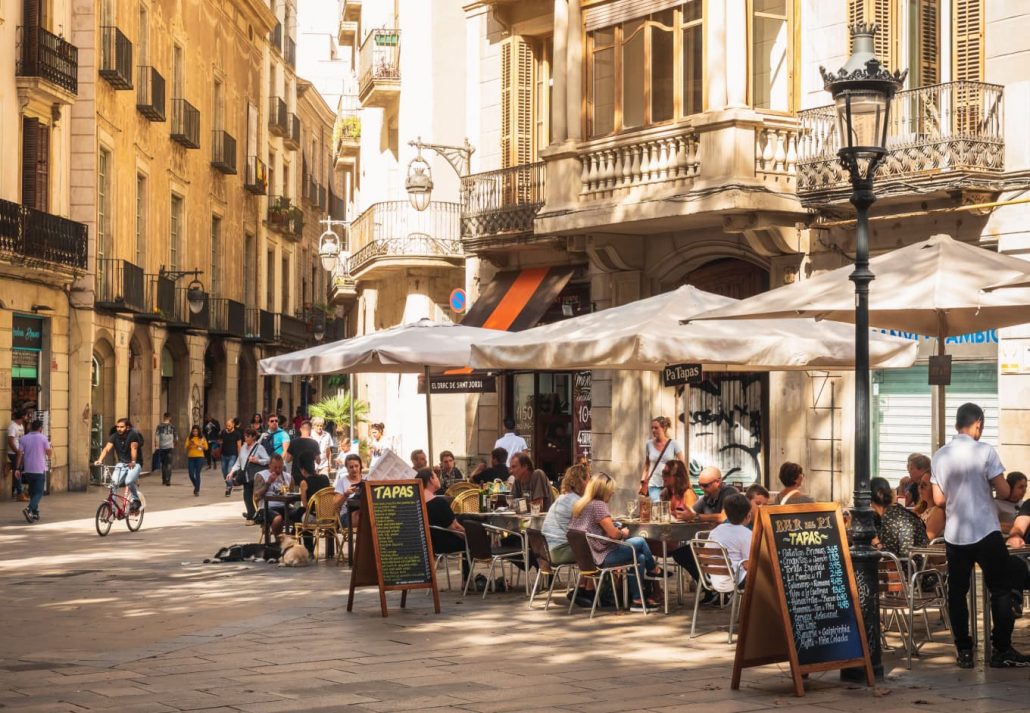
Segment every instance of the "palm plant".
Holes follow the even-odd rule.
[[[338,433],[347,431],[349,436],[352,432],[350,420],[351,416],[351,392],[341,392],[335,395],[326,397],[314,404],[309,405],[308,410],[311,417],[321,417],[333,423]],[[353,405],[353,414],[356,423],[368,422],[368,403],[355,398]]]

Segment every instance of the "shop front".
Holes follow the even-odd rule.
[[[49,406],[49,396],[46,378],[49,370],[42,367],[50,363],[46,352],[48,328],[48,320],[34,315],[14,314],[12,320],[11,377],[11,402],[12,410],[24,409],[35,413],[39,417],[44,416]]]

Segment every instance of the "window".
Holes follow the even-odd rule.
[[[502,167],[509,167],[532,162],[535,152],[533,131],[534,127],[534,78],[535,62],[532,48],[524,38],[516,36],[505,41],[501,50],[501,79],[502,87],[501,110],[501,155]]]
[[[281,298],[280,313],[289,314],[292,276],[290,266],[290,256],[284,252],[281,263]]]
[[[222,295],[221,272],[222,259],[221,228],[222,219],[218,216],[213,216],[211,224],[211,258],[210,262],[211,280],[211,294],[220,296]]]
[[[953,58],[953,81],[983,81],[984,75],[983,67],[984,49],[984,0],[953,0],[953,35],[952,46]]]
[[[786,112],[792,110],[793,58],[791,35],[791,8],[794,0],[751,0],[751,83],[752,103],[755,108]]]
[[[255,238],[253,234],[246,233],[244,241],[243,268],[243,284],[242,297],[245,303],[249,306],[256,303],[256,287],[257,283],[255,269]]]
[[[275,268],[274,255],[274,249],[269,249],[266,254],[266,311],[275,311],[274,288],[274,272]]]
[[[212,104],[213,116],[213,127],[214,131],[218,131],[222,130],[223,124],[223,89],[221,80],[215,79],[213,86]]]
[[[589,112],[590,136],[602,136],[617,131],[662,123],[703,111],[703,53],[702,0],[688,0],[679,6],[589,31],[587,37]]]
[[[858,23],[876,23],[879,29],[874,38],[874,47],[876,56],[889,68],[898,68],[898,23],[896,15],[898,0],[848,0],[848,27]],[[849,45],[849,53],[854,48]]]
[[[24,117],[22,121],[22,204],[29,207],[45,212],[49,210],[49,161],[50,127],[36,118]]]
[[[111,222],[110,209],[110,181],[111,153],[102,147],[98,152],[97,178],[97,259],[101,260],[112,257],[113,252],[112,239],[110,227]]]
[[[136,50],[138,58],[137,64],[140,66],[149,66],[149,15],[147,7],[141,5],[139,9],[138,18],[138,27],[137,46]]]
[[[910,88],[940,84],[940,30],[939,23],[940,15],[939,0],[905,0],[907,16],[907,65],[909,72],[907,83]]]
[[[136,185],[135,240],[135,264],[141,267],[146,267],[146,203],[147,181],[145,176],[137,173]]]
[[[169,270],[174,271],[180,270],[181,251],[181,244],[183,225],[183,215],[184,199],[180,196],[173,193],[171,197],[169,231]]]
[[[184,90],[185,76],[183,50],[182,47],[176,44],[173,50],[173,99],[182,99],[184,96]]]

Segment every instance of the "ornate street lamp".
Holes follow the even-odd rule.
[[[425,143],[419,138],[414,141],[410,141],[409,145],[417,149],[417,156],[409,163],[405,186],[412,206],[418,211],[424,211],[430,203],[433,183],[430,166],[421,153],[425,150],[432,150],[444,158],[459,177],[469,176],[471,169],[471,156],[475,150],[466,137],[463,146],[454,146]]]
[[[875,24],[858,24],[852,26],[853,53],[844,66],[835,74],[820,68],[825,85],[835,102],[841,147],[837,153],[841,163],[848,172],[853,190],[850,200],[857,212],[855,265],[849,280],[854,281],[856,296],[855,339],[855,380],[854,505],[849,526],[860,601],[873,668],[877,679],[883,676],[878,587],[879,552],[872,546],[875,530],[870,500],[870,470],[869,284],[875,278],[869,267],[869,209],[875,201],[873,182],[876,171],[885,156],[891,101],[903,82],[908,71],[890,73],[875,56],[873,39],[878,28]],[[862,670],[842,670],[842,677],[849,680],[864,677]]]
[[[206,302],[207,296],[202,283],[199,280],[199,275],[204,273],[199,270],[185,271],[167,270],[162,265],[159,270],[159,275],[170,279],[176,281],[186,276],[192,276],[193,278],[187,287],[186,294],[187,305],[191,313],[198,314],[203,311]]]
[[[340,253],[340,246],[339,239],[333,231],[328,229],[320,235],[318,253],[323,269],[329,272],[333,272],[337,265]]]

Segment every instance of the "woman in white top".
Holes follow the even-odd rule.
[[[995,504],[998,511],[999,521],[1003,531],[1007,531],[1013,524],[1027,491],[1027,476],[1021,472],[1011,471],[1006,477],[1010,490],[1009,496],[1003,499],[995,497]]]
[[[552,564],[572,564],[576,562],[575,557],[567,540],[567,533],[574,505],[582,495],[589,480],[589,471],[585,465],[577,464],[568,468],[561,483],[561,494],[548,510],[541,528],[542,533],[546,539]]]
[[[663,472],[664,464],[671,460],[679,460],[685,464],[683,448],[667,434],[671,425],[670,420],[663,416],[659,416],[652,419],[651,424],[651,438],[645,443],[645,459],[640,482],[640,494],[648,496],[654,502],[660,502],[663,487]]]
[[[368,447],[370,460],[369,463],[369,470],[371,471],[382,457],[387,450],[392,450],[391,444],[385,435],[385,425],[380,422],[371,424],[369,431]]]

